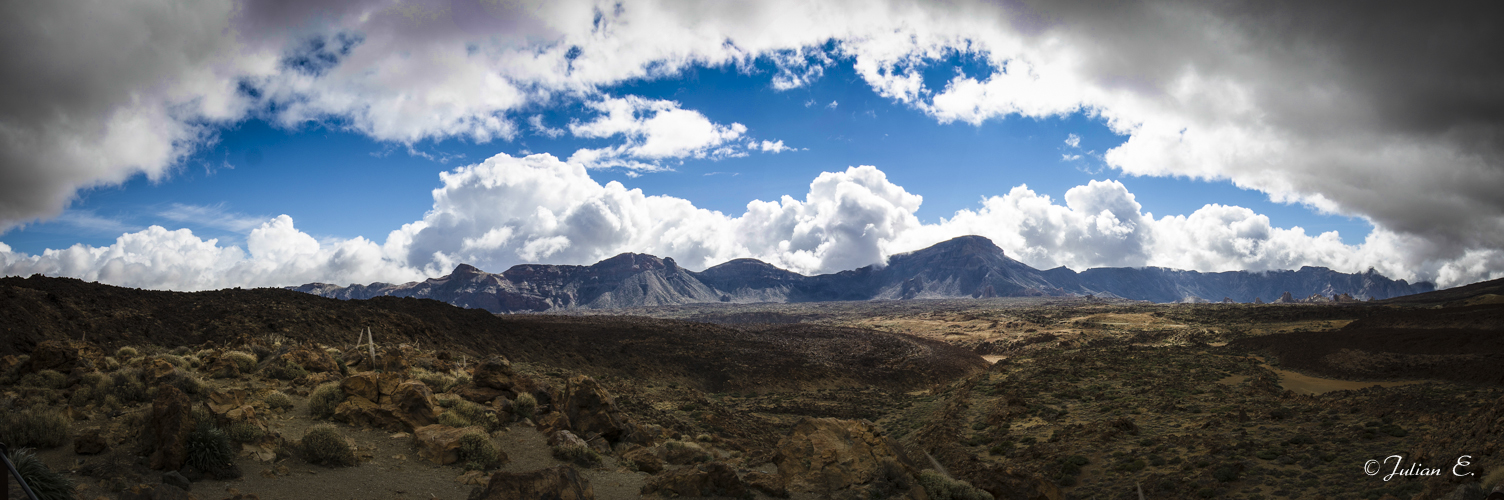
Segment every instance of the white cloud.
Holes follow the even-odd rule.
[[[1082,158],[1082,156],[1078,154],[1062,154],[1062,161],[1073,161],[1078,160]]]
[[[1072,148],[1079,148],[1080,141],[1080,137],[1074,133],[1070,133],[1064,143],[1068,146]]]
[[[534,131],[549,138],[558,138],[564,134],[565,130],[558,128],[550,127],[543,123],[543,116],[534,114],[528,118],[528,122]]]
[[[686,267],[700,269],[735,258],[750,257],[805,274],[834,272],[882,262],[891,254],[918,249],[956,236],[974,234],[989,237],[1014,258],[1041,269],[1054,267],[1157,266],[1207,271],[1285,269],[1314,264],[1352,273],[1373,267],[1393,278],[1434,278],[1444,286],[1500,277],[1504,251],[1479,249],[1456,259],[1435,260],[1426,240],[1377,229],[1360,245],[1345,245],[1335,232],[1307,235],[1302,228],[1272,228],[1268,218],[1243,207],[1208,205],[1190,214],[1153,218],[1118,181],[1095,181],[1067,190],[1062,203],[1022,186],[933,224],[923,224],[914,216],[923,199],[890,182],[882,171],[870,165],[819,174],[804,197],[752,202],[736,217],[696,207],[686,199],[645,195],[618,182],[597,183],[583,166],[542,154],[521,158],[500,154],[480,163],[444,172],[431,209],[419,220],[392,231],[382,245],[362,238],[320,241],[298,230],[285,214],[258,224],[245,238],[245,250],[197,237],[187,229],[170,231],[158,226],[123,235],[107,248],[80,245],[28,256],[0,243],[0,271],[7,275],[43,274],[75,277],[126,286],[188,290],[241,286],[286,286],[318,281],[339,283],[400,282],[442,275],[461,262],[498,272],[518,263],[589,264],[625,251],[672,257]]]
[[[223,205],[204,206],[178,203],[172,203],[169,208],[158,213],[159,217],[176,222],[218,229],[238,233],[245,233],[261,225],[267,218],[244,215],[226,211]]]
[[[826,105],[826,108],[831,109],[835,109],[838,107],[838,103],[836,100],[832,100],[829,104]]]
[[[786,151],[791,151],[797,149],[785,146],[782,140],[772,141],[764,140],[754,146],[749,145],[749,149],[754,147],[764,152],[779,153]]]
[[[1488,17],[1420,6],[1357,11],[1321,2],[1246,5],[1155,0],[1106,6],[1069,3],[913,2],[811,2],[699,3],[639,0],[604,6],[581,2],[245,2],[208,0],[186,4],[146,0],[130,3],[10,2],[0,5],[0,45],[28,48],[0,53],[6,86],[0,97],[0,206],[0,229],[60,214],[79,189],[118,184],[135,175],[166,179],[185,156],[213,139],[215,127],[260,114],[291,127],[310,120],[340,124],[379,140],[406,144],[453,137],[479,142],[516,137],[518,111],[568,98],[598,102],[599,88],[624,81],[670,75],[691,66],[740,65],[767,55],[781,68],[769,84],[790,89],[821,77],[826,57],[848,61],[874,92],[950,123],[1087,112],[1129,139],[1103,155],[1104,164],[1130,175],[1175,176],[1226,182],[1267,193],[1272,199],[1370,220],[1389,243],[1415,253],[1413,273],[1455,273],[1498,264],[1491,250],[1504,247],[1504,163],[1495,59],[1485,49],[1504,43]],[[593,165],[651,170],[659,159],[717,153],[732,142],[725,130],[689,109],[664,115],[662,134],[617,132],[630,143],[576,154]],[[994,66],[983,79],[958,74],[941,88],[926,88],[918,70],[961,51]],[[1333,18],[1354,30],[1331,30]]]
[[[608,98],[588,104],[601,115],[589,122],[569,124],[569,131],[578,137],[603,138],[622,136],[626,142],[614,147],[579,150],[569,160],[591,168],[624,167],[635,170],[651,171],[660,169],[654,161],[671,158],[724,158],[744,154],[733,147],[733,142],[745,134],[748,128],[738,122],[727,125],[714,123],[697,111],[682,109],[677,102],[645,99],[637,96],[628,96],[624,98]]]

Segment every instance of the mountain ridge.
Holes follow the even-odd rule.
[[[1039,296],[1093,296],[1157,302],[1272,301],[1287,294],[1312,300],[1384,299],[1435,290],[1431,283],[1389,279],[1372,270],[1362,273],[1340,273],[1324,267],[1305,266],[1298,270],[1203,272],[1152,267],[1134,268],[1093,268],[1078,273],[1063,266],[1041,271],[1011,258],[990,240],[980,236],[960,236],[926,248],[890,256],[885,264],[808,277],[755,259],[739,258],[696,272],[680,267],[673,259],[627,252],[590,265],[520,264],[499,273],[489,273],[463,263],[447,276],[402,284],[376,283],[343,287],[322,283],[311,283],[286,289],[338,299],[366,299],[382,296],[429,298],[468,308],[484,309],[495,313],[614,308],[720,302],[814,302],[848,300],[886,300]]]

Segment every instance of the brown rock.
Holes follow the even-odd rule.
[[[333,418],[337,421],[346,423],[353,426],[384,429],[396,432],[402,432],[411,430],[396,414],[394,405],[380,405],[363,398],[351,397],[342,402],[335,410]]]
[[[548,445],[556,447],[588,447],[587,442],[571,432],[567,430],[561,430],[549,436]]]
[[[217,357],[204,366],[200,371],[210,378],[216,379],[225,378],[236,378],[242,375],[238,364],[226,357]]]
[[[312,348],[299,348],[286,353],[281,356],[282,361],[296,363],[310,373],[339,372],[338,365],[330,355],[322,349]]]
[[[451,390],[451,392],[466,400],[482,404],[489,404],[497,398],[502,397],[511,396],[513,393],[509,391],[471,384],[466,384]]]
[[[441,411],[437,405],[427,385],[417,381],[407,381],[397,386],[390,399],[397,411],[397,416],[411,428],[415,428],[430,425],[437,423]]]
[[[831,418],[806,418],[797,423],[791,433],[780,441],[773,461],[789,490],[827,495],[884,480],[895,473],[908,476],[908,484],[914,484],[913,475],[918,469],[894,440],[881,434],[873,424],[865,420],[843,420]]]
[[[74,438],[74,450],[76,454],[83,455],[93,455],[101,453],[108,449],[108,444],[100,434],[98,429],[88,429]]]
[[[741,479],[749,488],[760,491],[768,496],[776,498],[787,498],[790,496],[788,491],[783,485],[783,479],[777,475],[759,471],[750,471]]]
[[[616,406],[614,399],[592,378],[581,375],[570,379],[559,405],[559,410],[568,416],[570,427],[578,434],[597,433],[609,441],[617,441],[623,433],[627,419]]]
[[[690,465],[698,463],[708,462],[713,459],[710,453],[702,448],[698,444],[691,442],[681,442],[675,441],[665,444],[664,458],[669,464],[680,465]]]
[[[150,452],[150,468],[158,470],[176,470],[182,468],[187,457],[185,441],[193,426],[190,410],[190,403],[186,395],[175,387],[169,385],[160,387],[144,429],[143,442]]]
[[[170,363],[161,359],[154,359],[145,366],[143,370],[148,379],[146,383],[154,385],[163,384],[168,378],[173,376],[177,369]]]
[[[490,478],[482,472],[477,470],[471,470],[463,474],[456,479],[460,483],[466,485],[477,485],[483,487],[487,486]]]
[[[29,359],[16,371],[23,374],[46,370],[53,370],[64,373],[70,373],[74,367],[82,362],[78,350],[65,341],[42,341],[30,354]]]
[[[649,474],[656,474],[664,470],[664,461],[658,455],[653,448],[640,447],[623,454],[623,458],[632,462],[636,466],[637,470],[645,472]]]
[[[380,354],[379,364],[384,372],[396,374],[406,374],[410,368],[410,359],[412,356],[412,348],[405,346],[395,349],[389,349]]]
[[[507,359],[501,356],[492,356],[475,368],[472,379],[476,386],[498,390],[511,390],[513,386],[515,373]]]
[[[348,396],[363,398],[375,403],[388,403],[391,395],[403,381],[398,374],[366,372],[347,377],[341,381],[341,387]]]
[[[439,465],[445,465],[457,462],[459,457],[460,438],[469,432],[478,432],[485,434],[484,430],[478,427],[457,428],[441,425],[429,425],[414,429],[413,434],[418,456]]]
[[[343,378],[338,371],[332,371],[330,372],[320,372],[314,373],[298,378],[293,381],[294,385],[306,387],[316,387],[325,383],[332,382],[340,382]]]
[[[568,417],[557,412],[537,416],[535,419],[535,427],[541,433],[547,436],[551,436],[560,431],[565,430],[570,428],[570,422]]]
[[[213,413],[221,415],[231,410],[244,406],[247,395],[247,392],[243,389],[230,389],[222,391],[214,391],[209,394],[207,405]]]
[[[701,497],[710,496],[732,497],[738,498],[750,495],[746,484],[741,481],[733,470],[723,463],[713,462],[691,467],[670,471],[648,478],[640,490],[643,495],[658,493],[667,496]]]
[[[562,500],[585,500],[594,499],[593,490],[586,479],[581,476],[572,467],[565,465],[523,473],[498,472],[492,475],[487,486],[483,489],[478,489],[470,495],[469,500],[553,499]]]

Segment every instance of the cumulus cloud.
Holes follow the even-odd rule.
[[[775,61],[774,89],[808,85],[829,64],[848,64],[878,94],[946,123],[1089,113],[1129,140],[1103,154],[1105,164],[1129,175],[1178,176],[1225,182],[1267,193],[1271,199],[1370,220],[1376,228],[1370,243],[1404,253],[1409,273],[1462,276],[1499,270],[1495,249],[1504,247],[1504,96],[1497,91],[1504,72],[1494,48],[1504,46],[1504,33],[1464,5],[1412,4],[1356,11],[1344,5],[1318,2],[1209,3],[1168,0],[1101,5],[1087,2],[808,2],[702,3],[644,0],[602,5],[580,2],[353,1],[349,2],[140,1],[128,3],[10,2],[0,6],[0,44],[23,48],[0,53],[0,166],[0,228],[60,214],[79,189],[118,184],[135,175],[164,180],[186,155],[212,140],[217,126],[257,115],[291,127],[310,121],[332,122],[377,139],[410,145],[426,139],[506,140],[519,134],[520,110],[566,98],[617,106],[597,89],[631,79],[652,79],[700,65],[748,64],[765,55]],[[638,109],[628,102],[633,114],[586,130],[624,139],[627,144],[577,152],[576,164],[653,170],[662,158],[745,154],[726,147],[747,131],[695,119],[690,110]],[[993,67],[986,76],[957,75],[938,88],[926,87],[920,70],[962,51]],[[533,256],[568,252],[552,240],[533,245]],[[665,112],[661,138],[640,127]]]
[[[1504,251],[1479,249],[1456,259],[1432,259],[1427,240],[1379,229],[1360,245],[1345,245],[1336,232],[1308,235],[1302,228],[1274,228],[1267,217],[1238,206],[1208,205],[1192,213],[1154,218],[1119,181],[1095,181],[1068,190],[1060,201],[1021,185],[936,223],[922,224],[914,215],[923,201],[870,165],[823,173],[812,181],[802,199],[754,200],[737,216],[699,208],[683,198],[645,195],[618,182],[597,183],[583,166],[542,154],[519,158],[500,153],[484,162],[444,172],[431,209],[420,219],[391,232],[381,245],[363,238],[320,240],[298,230],[286,214],[262,222],[246,235],[244,248],[198,237],[187,229],[171,230],[156,226],[123,235],[106,248],[79,245],[28,256],[0,243],[0,269],[4,274],[69,276],[127,286],[187,290],[243,286],[282,286],[316,282],[353,283],[402,282],[446,274],[461,262],[498,272],[518,263],[589,264],[625,251],[672,257],[690,269],[702,269],[735,258],[750,257],[805,274],[827,273],[884,263],[890,254],[915,250],[957,236],[975,234],[989,237],[1013,258],[1038,268],[1067,267],[1154,266],[1207,271],[1286,269],[1312,264],[1354,273],[1371,267],[1397,279],[1433,278],[1444,286],[1500,277]]]
[[[670,158],[721,158],[746,154],[734,144],[748,129],[740,123],[725,125],[714,123],[698,111],[682,109],[677,102],[628,96],[623,98],[607,98],[588,105],[601,114],[593,121],[569,124],[569,130],[575,136],[593,138],[623,137],[625,142],[616,146],[594,149],[582,149],[571,156],[570,161],[590,168],[625,167],[637,170],[661,170],[655,161]]]

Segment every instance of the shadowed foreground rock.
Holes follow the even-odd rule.
[[[150,468],[158,470],[177,470],[183,466],[187,458],[187,451],[185,441],[193,427],[189,400],[183,392],[172,386],[163,386],[153,403],[146,427],[143,432],[143,444],[150,453]]]
[[[643,495],[656,493],[671,497],[704,497],[711,496],[741,498],[750,495],[747,485],[737,477],[736,473],[724,463],[712,462],[693,467],[689,467],[660,474],[649,478],[640,490]]]
[[[469,500],[501,500],[524,499],[549,500],[590,500],[595,498],[593,490],[586,479],[580,476],[574,468],[566,465],[524,473],[497,472],[491,478],[485,489],[477,488],[469,495]]]
[[[915,479],[918,468],[906,455],[896,441],[884,435],[869,421],[806,417],[796,424],[792,432],[779,442],[774,461],[788,491],[810,492],[825,496],[856,493],[863,497],[882,498],[927,498]]]

